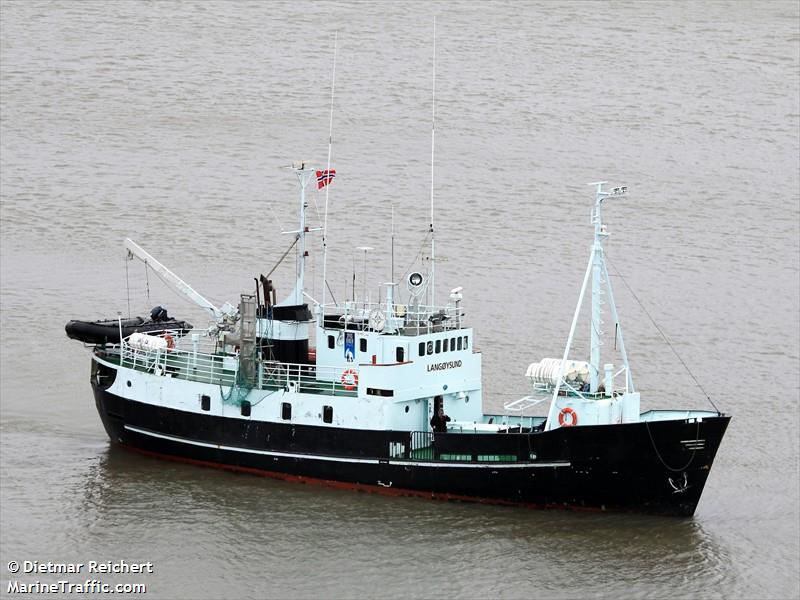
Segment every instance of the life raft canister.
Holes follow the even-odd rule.
[[[358,384],[358,375],[356,371],[352,369],[348,369],[342,373],[341,380],[345,390],[353,390]]]
[[[559,413],[558,417],[559,425],[563,427],[569,427],[577,425],[578,421],[577,415],[573,409],[569,407],[564,407]]]

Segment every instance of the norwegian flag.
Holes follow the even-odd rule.
[[[332,182],[336,175],[335,168],[330,170],[317,170],[316,173],[318,189],[321,189]]]

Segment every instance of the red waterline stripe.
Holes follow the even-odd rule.
[[[343,490],[353,490],[387,496],[402,497],[416,497],[450,501],[459,501],[482,504],[521,507],[538,510],[545,509],[559,509],[586,512],[607,512],[601,507],[579,506],[564,504],[551,504],[547,505],[457,494],[415,490],[367,484],[344,482],[290,474],[260,469],[201,460],[161,453],[143,449],[120,442],[116,442],[119,446],[131,451],[159,459],[230,471],[257,475],[285,481],[308,484]]]

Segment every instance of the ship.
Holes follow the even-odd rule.
[[[694,514],[731,417],[717,410],[640,409],[640,391],[635,387],[606,262],[603,208],[608,199],[625,195],[628,188],[597,183],[589,218],[594,234],[578,300],[563,354],[532,363],[526,372],[527,390],[495,415],[483,412],[481,353],[476,350],[476,334],[465,315],[462,287],[451,290],[445,304],[434,305],[433,272],[413,271],[401,282],[384,283],[379,302],[353,297],[341,303],[312,299],[305,285],[308,235],[306,188],[313,182],[330,183],[325,174],[303,162],[291,166],[299,184],[299,227],[290,233],[297,248],[296,279],[289,295],[279,301],[271,275],[255,277],[255,287],[219,309],[132,240],[125,240],[129,259],[138,258],[207,312],[210,326],[177,336],[169,330],[140,332],[85,346],[91,353],[91,386],[102,425],[113,443],[152,456],[295,481],[395,495],[544,508],[632,512],[688,517]],[[573,356],[573,342],[587,292],[591,306],[588,356]],[[609,308],[619,363],[602,362],[603,321]]]

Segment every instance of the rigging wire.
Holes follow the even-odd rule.
[[[329,283],[325,280],[325,285],[330,293],[335,305],[338,307],[339,305],[338,301],[336,300],[331,288],[330,287]]]
[[[160,274],[154,270],[156,277],[164,283],[167,289],[171,292],[177,297],[181,299],[187,303],[197,307],[198,305],[184,294],[179,292],[174,288],[172,283],[168,281]],[[148,292],[148,301],[149,299],[149,290]]]
[[[283,261],[287,256],[292,249],[296,244],[299,239],[299,236],[296,236],[292,243],[265,277],[267,280]]]
[[[204,307],[201,307],[195,302],[182,293],[175,289],[174,284],[166,279],[157,271],[153,269],[154,274],[165,286],[170,292],[188,304],[206,310]],[[150,297],[148,272],[150,268],[148,261],[143,261],[145,265],[146,284],[147,288],[148,306],[150,303]],[[208,299],[219,305],[224,303],[224,299],[222,301],[218,298],[214,298],[207,296]]]
[[[267,205],[275,220],[275,221],[279,228],[279,231],[286,231],[280,222],[274,209],[271,202],[268,200],[266,200]]]
[[[311,196],[313,201],[315,210],[317,214],[319,226],[322,227],[323,223],[322,217],[320,211],[317,201],[317,195],[319,194],[312,194]]]
[[[419,259],[421,259],[422,255],[427,248],[427,244],[431,233],[427,232],[422,242],[418,251],[406,269],[400,279],[405,279],[405,278]]]
[[[146,286],[147,293],[148,307],[151,305],[150,292],[148,270],[149,272],[147,260],[144,261],[145,266]]]
[[[678,353],[663,331],[656,322],[647,310],[644,305],[623,276],[613,263],[606,256],[607,263],[611,265],[615,273],[622,281],[625,286],[642,309],[650,321],[659,333],[668,346],[695,382],[698,387],[706,397],[709,402],[716,411],[721,414],[718,408],[692,371]]]

